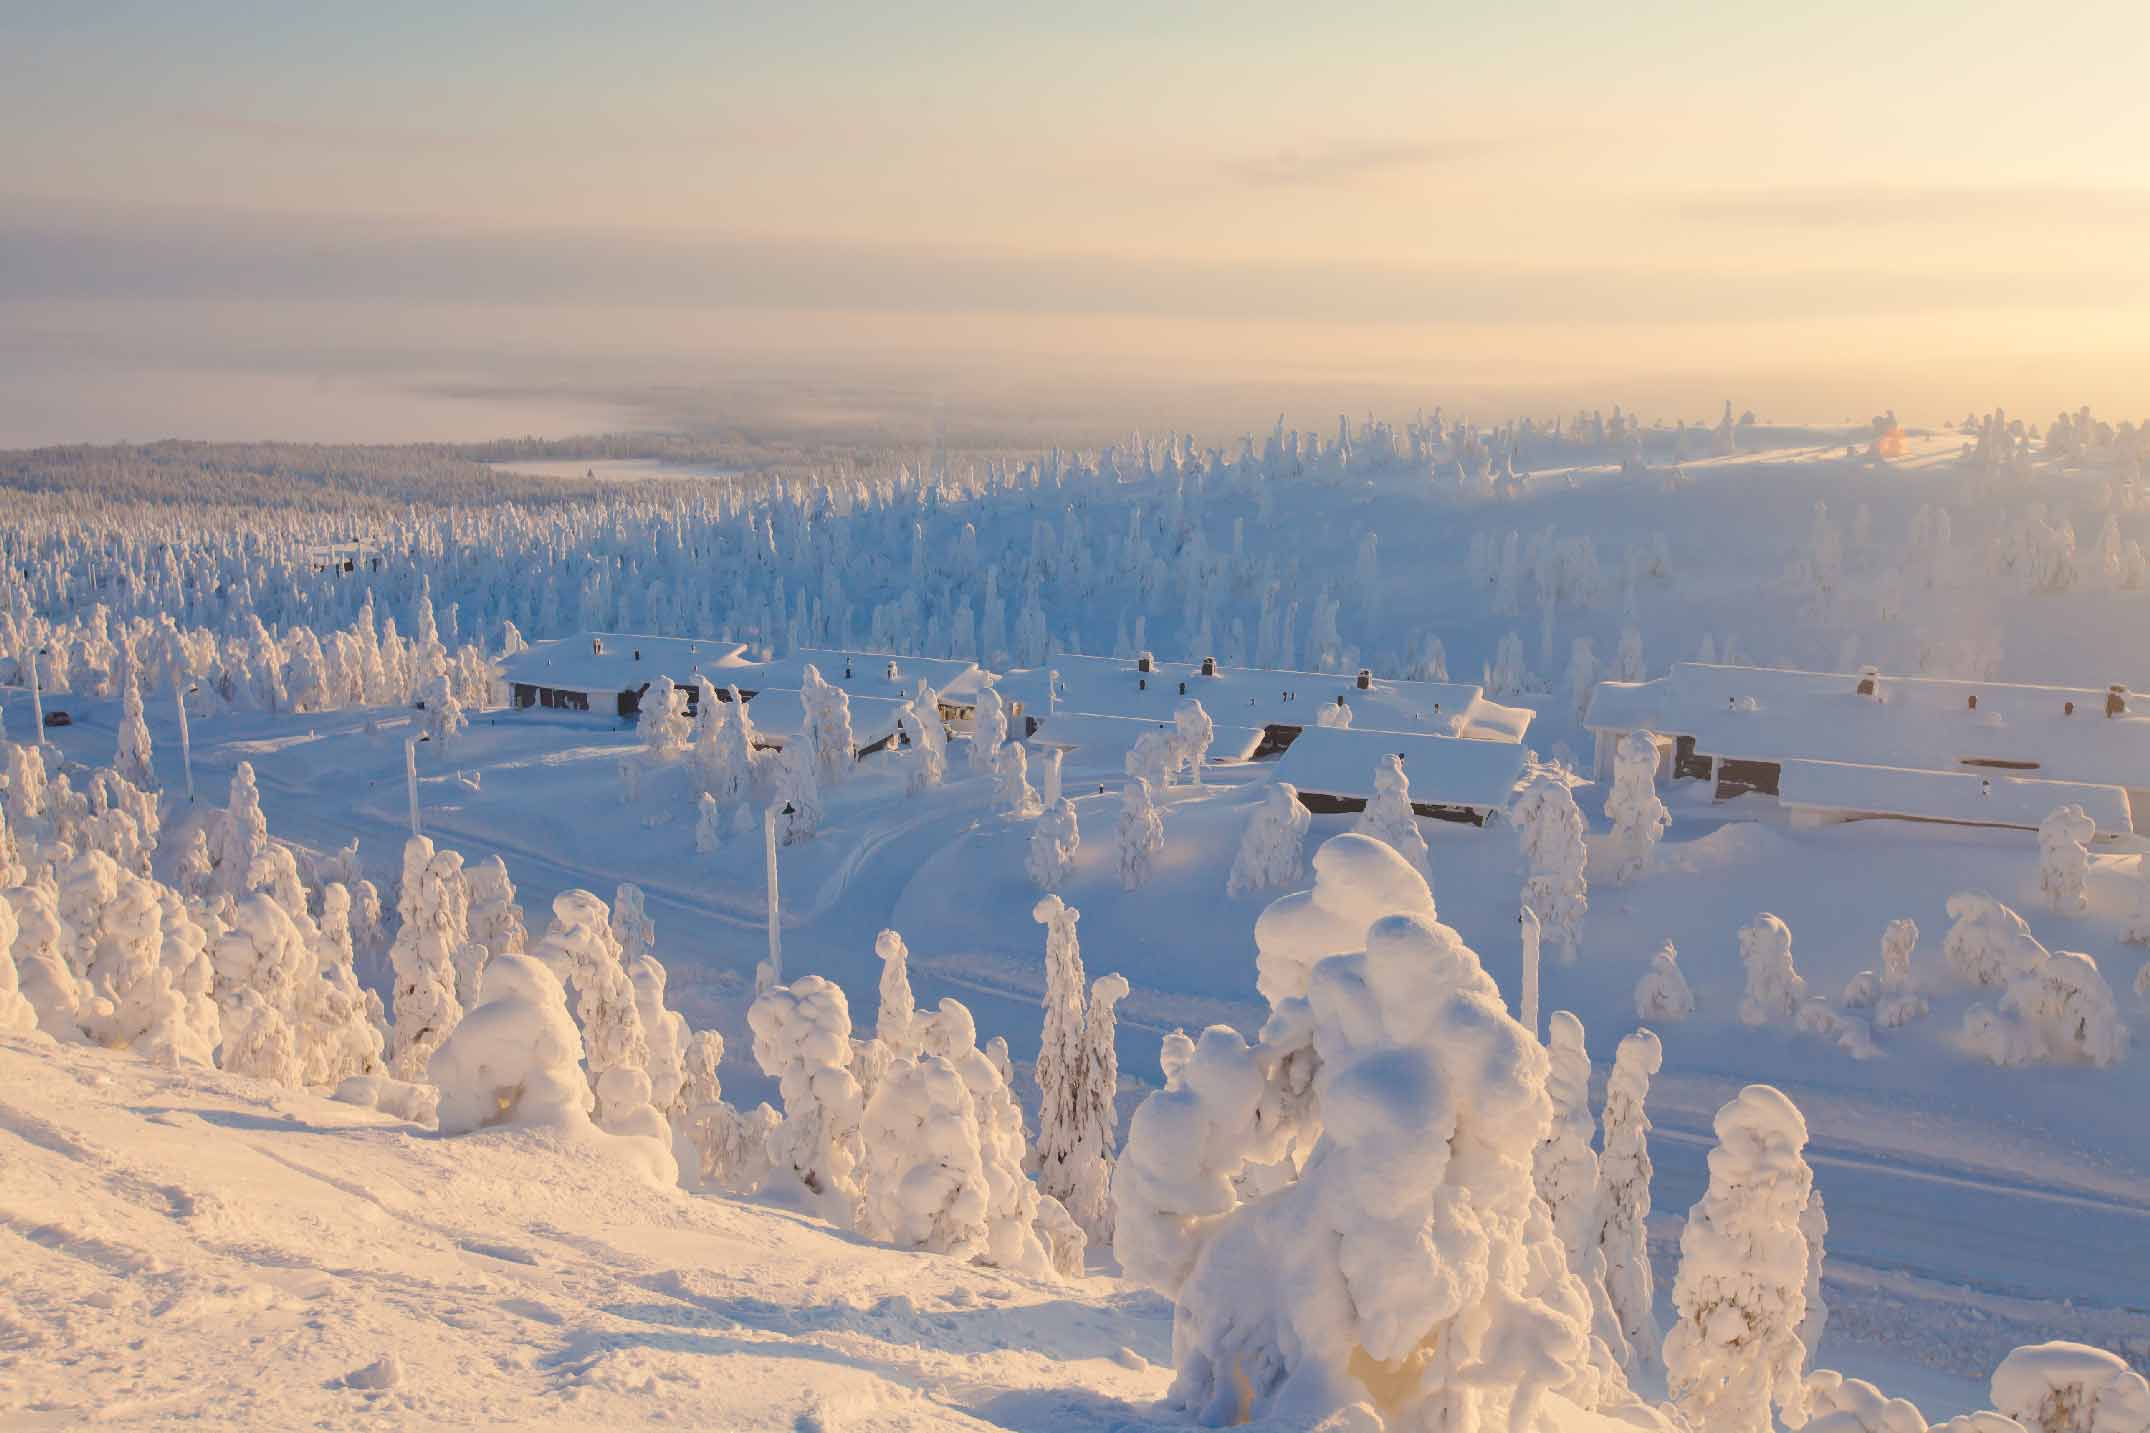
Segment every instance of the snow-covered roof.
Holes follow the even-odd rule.
[[[745,676],[760,666],[746,659],[744,643],[615,633],[587,633],[572,637],[537,642],[499,664],[505,681],[603,695],[638,689],[661,674],[682,685],[691,685],[698,674],[706,674],[717,684],[751,685]]]
[[[2150,715],[2104,716],[2105,690],[1882,675],[1878,700],[1858,695],[1859,676],[1680,662],[1667,676],[1642,683],[1601,682],[1595,689],[1585,725],[1594,731],[1623,732],[1636,729],[1692,737],[1700,755],[1779,762],[1802,758],[1866,766],[1932,771],[1972,771],[2150,790]]]
[[[780,747],[803,732],[805,723],[803,697],[797,690],[763,689],[747,703],[746,709],[757,735]],[[851,694],[848,699],[854,746],[862,749],[895,734],[899,717],[906,703],[889,697]]]
[[[1535,713],[1487,701],[1480,685],[1372,678],[1368,689],[1359,689],[1355,674],[1323,674],[1218,665],[1214,675],[1203,676],[1197,663],[1157,662],[1152,673],[1140,673],[1135,659],[1062,654],[1043,667],[1009,672],[997,683],[1004,694],[1022,700],[1028,713],[1042,717],[1054,706],[1047,699],[1047,671],[1059,672],[1058,711],[1168,721],[1184,694],[1198,699],[1215,723],[1244,727],[1287,725],[1313,727],[1318,708],[1342,696],[1358,727],[1520,743]]]
[[[2104,834],[2126,833],[2132,829],[2131,804],[2126,790],[2112,786],[2018,778],[2004,775],[1905,769],[1796,759],[1781,765],[1779,803],[1788,808],[1858,815],[1898,817],[2035,829],[2054,810],[2069,803],[2081,806]]]
[[[920,658],[830,649],[802,649],[782,658],[756,662],[746,657],[743,643],[633,634],[591,633],[539,642],[500,663],[505,681],[599,694],[638,689],[662,673],[684,687],[703,674],[719,686],[736,685],[749,692],[799,689],[806,665],[816,665],[824,679],[855,697],[909,698],[923,676],[937,693],[973,694],[983,677],[974,661]],[[887,675],[892,662],[897,676]]]
[[[1143,733],[1152,730],[1172,731],[1173,722],[1065,711],[1040,720],[1040,728],[1026,740],[1034,747],[1056,747],[1079,753],[1085,763],[1121,764]],[[1264,737],[1263,728],[1213,724],[1213,735],[1206,752],[1209,761],[1243,761],[1249,759]]]
[[[1484,811],[1505,808],[1531,768],[1525,750],[1519,744],[1376,730],[1308,727],[1291,743],[1277,763],[1276,778],[1307,792],[1333,796],[1367,798],[1373,794],[1375,768],[1388,754],[1401,756],[1413,803],[1461,807]]]

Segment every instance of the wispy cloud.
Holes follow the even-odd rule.
[[[2020,186],[1970,187],[1902,185],[1715,192],[1676,196],[1666,202],[1672,215],[1691,222],[1823,230],[1975,224],[2041,226],[2090,222],[2121,225],[2150,224],[2150,190],[2116,187]]]
[[[1413,142],[1337,141],[1310,147],[1297,147],[1226,158],[1219,167],[1229,181],[1245,187],[1272,189],[1345,187],[1395,173],[1447,167],[1476,160],[1513,142],[1483,137],[1459,136],[1435,140]]]

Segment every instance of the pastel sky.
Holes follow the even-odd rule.
[[[1864,402],[1949,415],[2003,401],[2039,411],[2087,400],[2139,418],[2150,402],[2150,5],[2105,3],[1501,4],[988,5],[965,0],[752,7],[735,3],[125,3],[0,6],[0,362],[0,441],[52,427],[25,410],[67,411],[52,365],[85,380],[117,354],[174,371],[190,350],[239,370],[297,359],[325,368],[408,361],[465,373],[505,327],[557,390],[580,354],[654,364],[715,356],[1069,369],[1102,361],[1249,388],[1362,381],[1398,391],[1472,378],[1517,406],[1596,395],[1698,417],[1722,395],[1813,418]]]

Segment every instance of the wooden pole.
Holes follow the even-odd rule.
[[[43,746],[44,742],[44,711],[42,703],[40,649],[33,649],[29,656],[35,727],[32,744]]]
[[[191,766],[191,745],[189,721],[185,705],[186,686],[183,682],[175,680],[174,687],[182,759],[187,799],[191,805],[195,799],[195,786]]]
[[[410,830],[413,837],[422,834],[415,755],[417,740],[415,736],[410,736],[405,739],[406,779]]]
[[[1539,1038],[1541,921],[1533,909],[1526,904],[1521,907],[1519,918],[1522,935],[1522,948],[1520,1017],[1535,1039]]]
[[[777,855],[778,803],[773,803],[765,809],[763,826],[766,874],[768,955],[757,971],[756,992],[758,996],[781,982],[782,970],[780,936],[780,897]]]

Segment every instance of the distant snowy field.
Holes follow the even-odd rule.
[[[634,1188],[528,1136],[483,1135],[451,1145],[389,1118],[222,1074],[175,1075],[111,1053],[0,1045],[0,1420],[27,1427],[191,1417],[248,1426],[496,1419],[591,1427],[652,1418],[735,1428],[1148,1428],[1171,1375],[1170,1305],[1119,1282],[1103,1249],[1079,1284],[1054,1287],[873,1246],[781,1206]],[[1456,680],[1475,680],[1514,632],[1535,675],[1499,697],[1538,712],[1528,745],[1588,763],[1590,744],[1563,676],[1578,636],[1608,663],[1631,617],[1654,673],[1703,649],[1752,662],[2150,688],[2150,591],[2103,579],[2035,582],[2034,536],[2065,520],[2086,574],[2102,528],[2150,545],[2141,473],[2033,460],[2020,472],[1981,471],[1957,432],[1915,433],[1895,460],[1868,458],[1865,433],[1743,433],[1740,453],[1629,465],[1600,451],[1538,465],[1505,500],[1461,499],[1417,475],[1222,482],[1183,507],[1131,469],[1070,499],[1021,483],[926,505],[948,532],[968,521],[980,556],[914,552],[909,522],[825,514],[809,534],[778,523],[776,567],[711,552],[595,595],[564,567],[552,593],[471,553],[434,562],[433,603],[460,602],[466,635],[512,617],[536,638],[597,626],[698,632],[693,584],[711,593],[717,627],[757,646],[898,634],[932,651],[929,620],[1003,622],[1033,603],[1053,644],[1111,652],[1146,618],[1143,646],[1251,665],[1265,639],[1279,664],[1405,671],[1437,636]],[[1664,1306],[1685,1211],[1703,1193],[1712,1112],[1750,1081],[1778,1085],[1806,1114],[1815,1185],[1829,1200],[1828,1325],[1817,1360],[1916,1401],[1931,1420],[1987,1405],[1986,1377],[2015,1345],[2076,1338],[2150,1365],[2150,1009],[2132,992],[2147,952],[2123,939],[2150,843],[2130,835],[2096,845],[2082,914],[2045,910],[2034,835],[1881,821],[1796,829],[1772,802],[1678,783],[1656,867],[1626,887],[1593,879],[1579,962],[1545,965],[1543,1004],[1581,1017],[1602,1079],[1657,946],[1673,941],[1698,1009],[1658,1031],[1653,1252]],[[779,1097],[754,1063],[744,1017],[765,945],[759,829],[698,853],[687,792],[623,802],[618,766],[640,750],[632,725],[603,715],[472,710],[470,730],[419,757],[425,831],[472,863],[502,855],[535,929],[558,891],[642,886],[677,1010],[726,1036],[725,1095],[736,1104]],[[945,785],[910,792],[901,757],[871,756],[827,800],[818,838],[782,851],[784,973],[833,978],[870,1028],[883,927],[903,932],[921,1008],[955,995],[1025,1068],[1038,1056],[1044,941],[1024,860],[1028,823],[1002,815],[956,742]],[[1074,755],[1063,773],[1083,840],[1061,897],[1076,908],[1089,972],[1121,972],[1121,1114],[1159,1083],[1158,1044],[1173,1028],[1260,1027],[1252,923],[1276,892],[1225,894],[1236,845],[1273,769],[1223,765],[1162,794],[1167,843],[1148,885],[1123,891],[1112,849],[1123,770]],[[406,828],[402,738],[422,719],[401,705],[297,713],[234,709],[192,721],[195,809],[183,790],[170,694],[147,702],[170,849],[251,763],[272,837],[328,853],[358,836],[368,874],[387,889]],[[1960,890],[1983,890],[2021,911],[2043,944],[2094,958],[2137,1037],[2115,1067],[1990,1065],[1960,1038],[1973,993],[1943,967],[1944,903]],[[1835,1001],[1854,974],[1879,967],[1882,928],[1911,917],[1930,1014],[1875,1036],[1881,1057],[1863,1062],[1789,1024],[1742,1025],[1739,929],[1765,910],[1787,923],[1808,988]],[[1438,906],[1514,1004],[1520,971],[1516,832],[1423,821]],[[1595,542],[1595,590],[1499,613],[1468,553],[1540,531]],[[609,480],[661,511],[679,469],[650,460],[502,462],[516,474]],[[48,693],[74,722],[48,735],[71,762],[109,763],[121,707],[117,696]],[[1923,510],[1947,506],[1955,529],[1938,574],[1915,538]],[[1827,595],[1805,571],[1823,521],[1841,543],[1841,574]],[[346,621],[354,589],[319,583],[306,599],[323,631]],[[404,1366],[395,1387],[365,1391],[342,1381],[389,1352]],[[404,577],[386,576],[374,600],[410,630]],[[1593,847],[1607,840],[1603,787],[1581,788]],[[0,690],[11,737],[27,732],[28,693]],[[1338,601],[1333,645],[1317,652],[1316,607]],[[1305,643],[1261,627],[1289,600]],[[1071,528],[1095,548],[1092,573],[1057,544]],[[1670,571],[1630,577],[1661,533]],[[1354,818],[1315,816],[1308,850]]]

